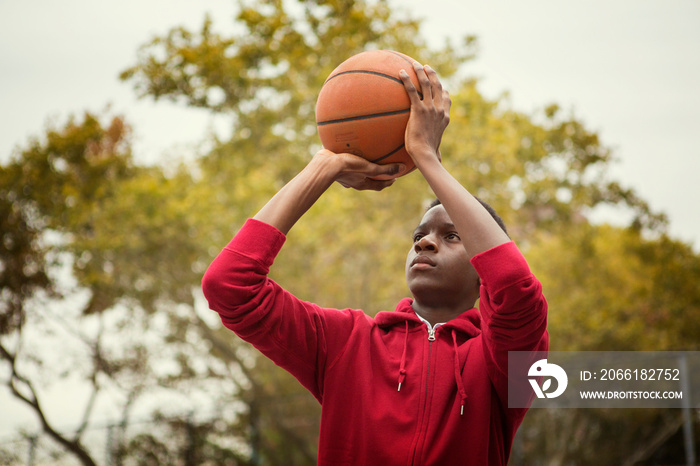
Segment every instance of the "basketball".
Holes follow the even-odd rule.
[[[399,75],[401,68],[407,72],[417,89],[421,89],[413,67],[414,60],[405,54],[388,50],[365,51],[351,57],[339,65],[329,76],[320,91],[316,106],[316,120],[319,137],[325,148],[336,153],[345,152],[360,156],[377,164],[402,163],[408,168],[403,175],[414,169],[415,165],[405,149],[404,136],[410,113],[410,100]],[[392,177],[382,176],[376,179],[387,179]]]

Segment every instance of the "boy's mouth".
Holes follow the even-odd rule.
[[[425,255],[418,255],[412,260],[410,267],[413,268],[419,268],[421,269],[435,267],[435,262],[429,257]]]

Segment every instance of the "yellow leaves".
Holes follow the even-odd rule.
[[[656,350],[693,349],[698,345],[695,336],[700,329],[700,292],[695,285],[700,277],[700,258],[686,246],[663,237],[659,239],[645,239],[638,231],[602,225],[597,227],[582,224],[556,235],[540,235],[526,252],[532,269],[544,284],[546,295],[550,305],[549,323],[553,350]]]

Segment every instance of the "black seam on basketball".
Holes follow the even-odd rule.
[[[368,70],[349,70],[337,74],[330,77],[325,81],[324,85],[330,81],[330,80],[342,75],[355,73],[368,74],[374,75],[389,79],[394,81],[400,84],[404,83],[398,78],[384,73]]]
[[[374,75],[386,78],[396,82],[403,85],[403,81],[400,79],[384,73],[368,70],[348,70],[331,76],[324,82],[324,86],[332,79],[338,76],[355,73],[361,73]],[[406,58],[400,54],[393,51],[385,51],[395,55],[407,62],[413,68],[413,64]],[[421,100],[423,100],[423,93],[418,89],[416,89],[417,93],[418,93]]]
[[[402,59],[406,62],[413,68],[413,62],[411,62],[408,58],[397,52],[389,50],[386,50],[386,52],[393,54]],[[423,94],[420,90],[416,89],[419,95],[421,101],[422,99],[423,101]]]
[[[413,62],[412,62],[406,58],[406,57],[401,54],[394,51],[389,50],[385,51],[391,53],[406,61],[411,67],[413,66]]]
[[[397,115],[410,112],[410,108],[395,111],[364,115],[357,116],[319,122],[317,122],[317,126],[323,126],[331,124],[369,119],[387,116]]]
[[[404,148],[405,144],[401,144],[401,145],[392,151],[385,155],[376,159],[370,161],[373,163],[377,163],[389,157],[400,150]]]

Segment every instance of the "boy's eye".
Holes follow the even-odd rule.
[[[420,240],[424,235],[419,233],[420,234],[415,234],[413,237],[413,241],[414,243]]]
[[[454,240],[460,240],[461,238],[455,233],[449,233],[446,237],[447,239]]]

